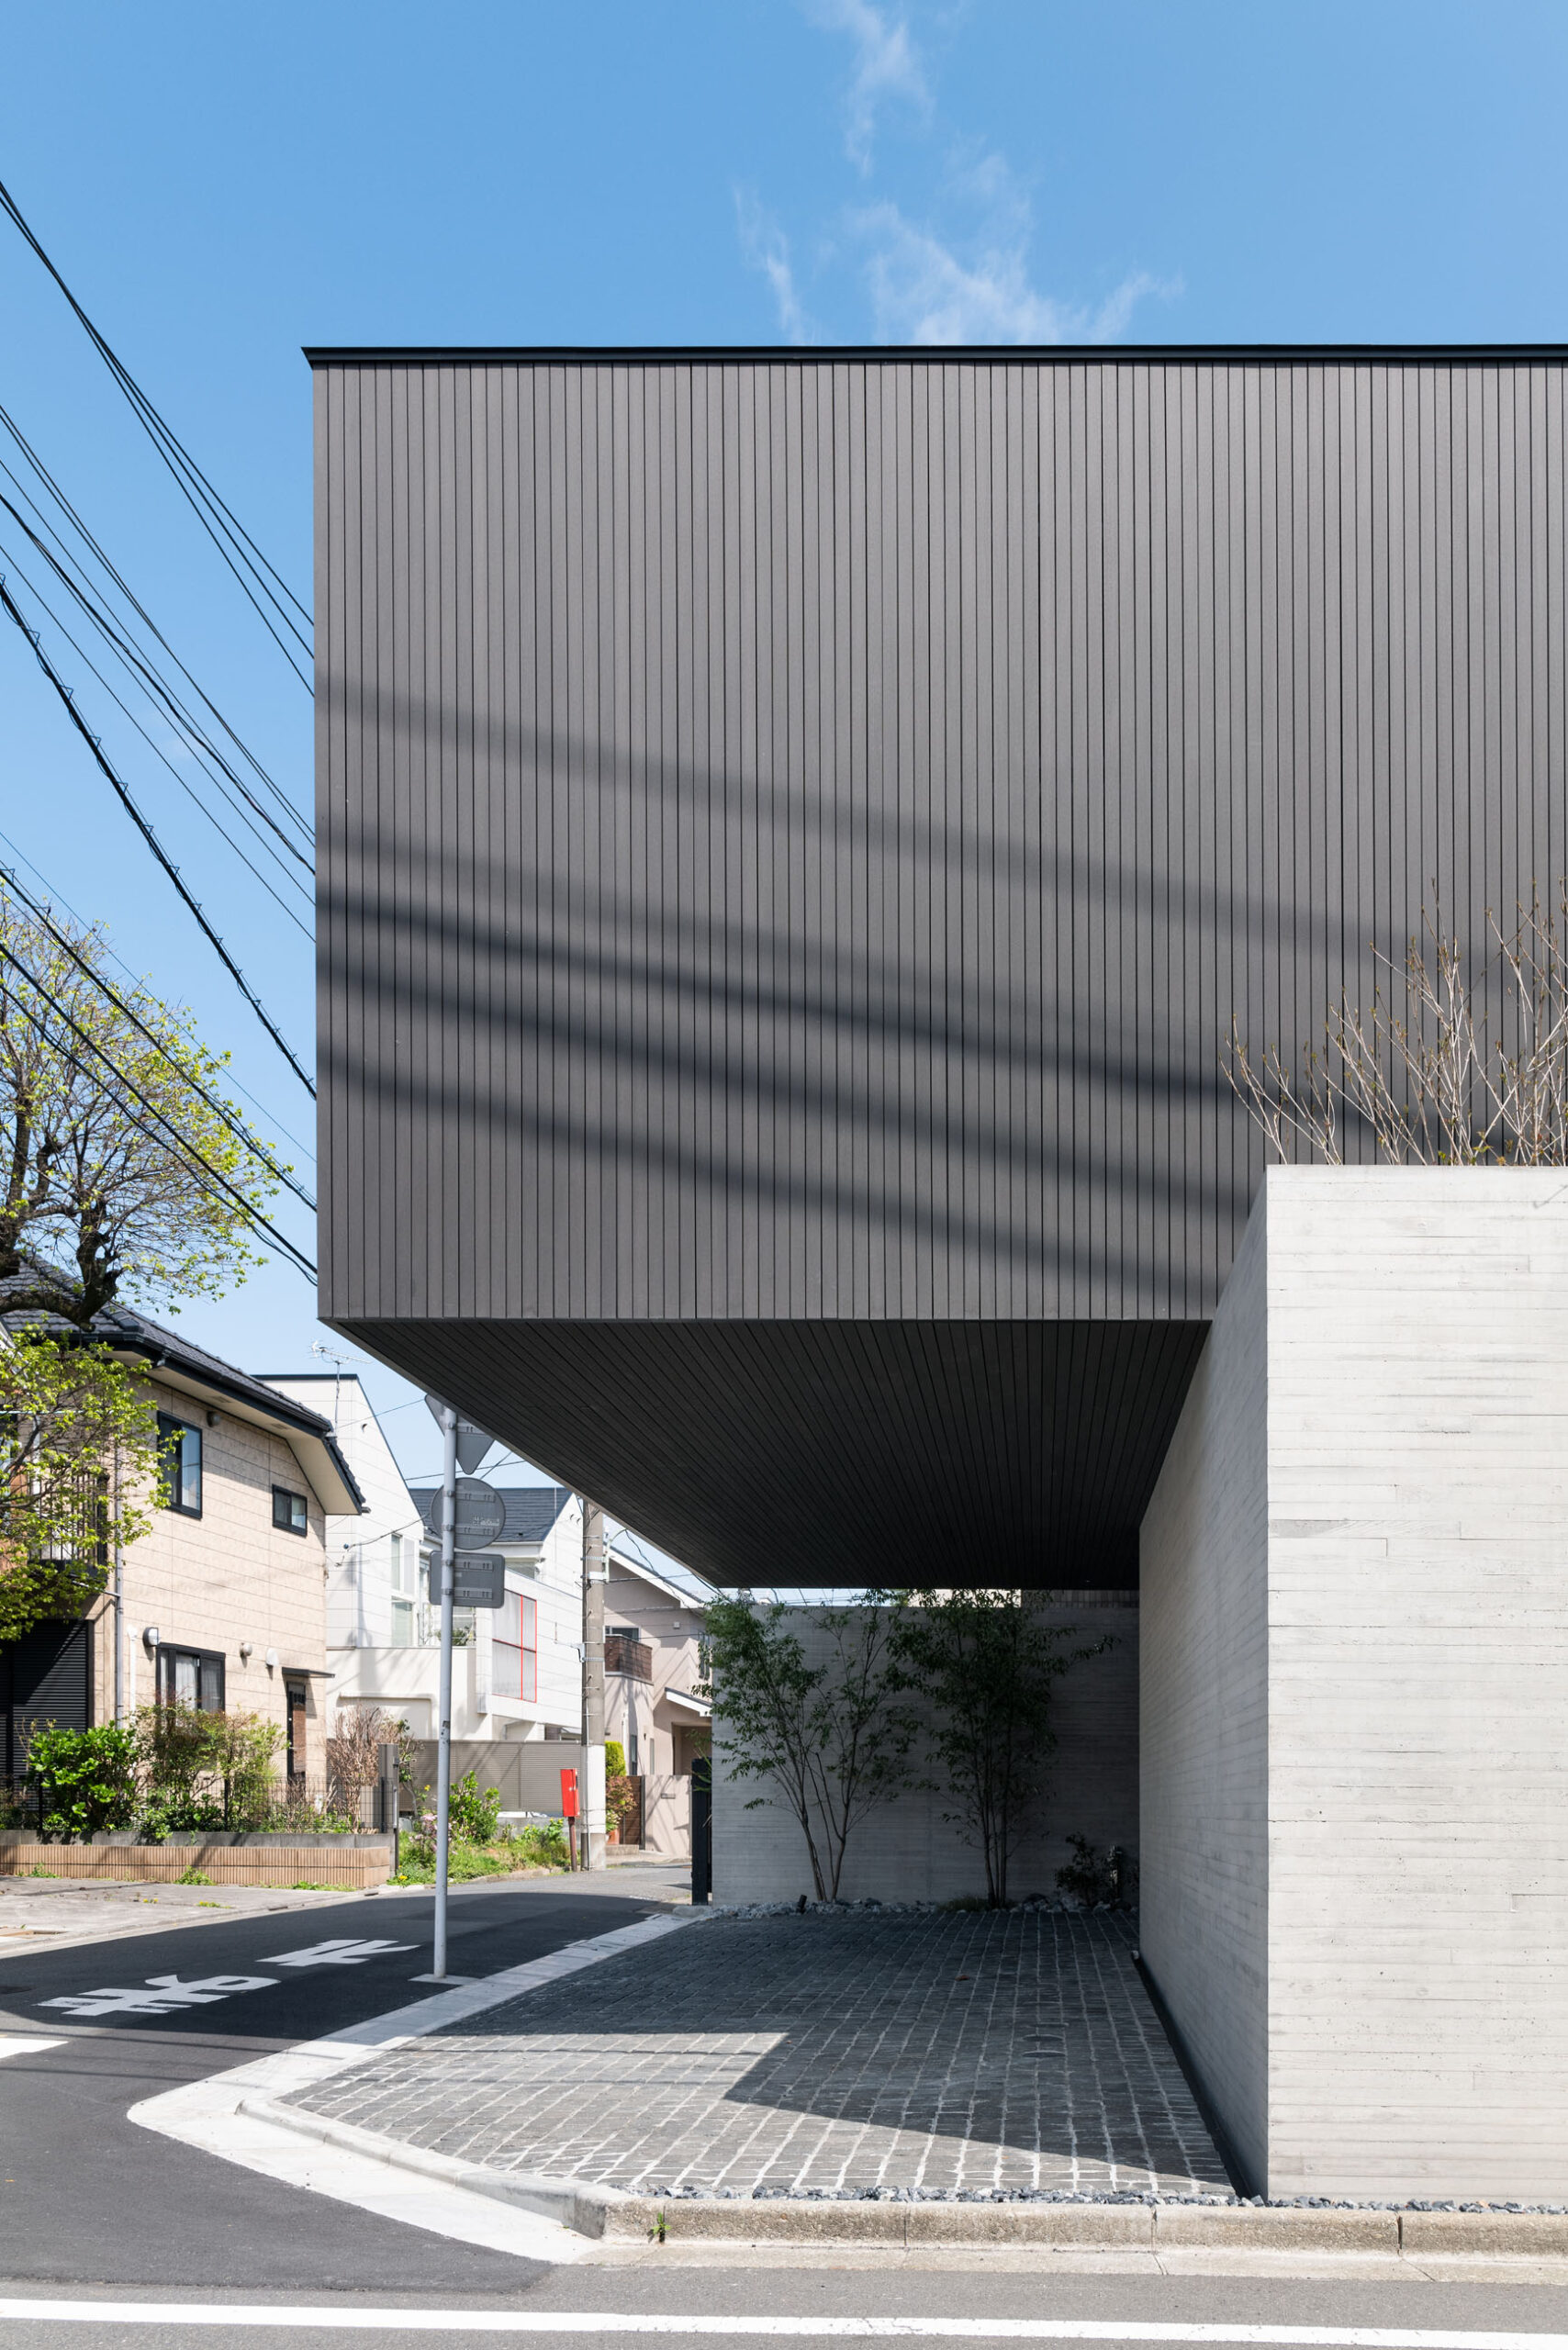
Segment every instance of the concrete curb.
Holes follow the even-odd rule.
[[[1438,2212],[1189,2204],[882,2202],[773,2199],[660,2199],[608,2188],[475,2165],[255,2095],[240,2102],[241,2113],[373,2160],[526,2210],[593,2239],[620,2243],[646,2241],[928,2245],[1031,2245],[1063,2250],[1180,2248],[1422,2255],[1473,2254],[1547,2256],[1568,2255],[1568,2214]]]

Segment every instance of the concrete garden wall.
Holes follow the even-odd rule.
[[[1081,1832],[1101,1849],[1116,1842],[1136,1852],[1137,1841],[1137,1765],[1138,1611],[1131,1595],[1100,1593],[1041,1608],[1047,1621],[1081,1627],[1087,1639],[1110,1632],[1115,1645],[1104,1654],[1075,1666],[1058,1684],[1055,1720],[1059,1742],[1049,1792],[1038,1813],[1038,1829],[1017,1852],[1010,1874],[1014,1896],[1054,1892],[1055,1871],[1070,1857],[1066,1836]],[[984,1893],[983,1858],[942,1815],[952,1804],[934,1795],[912,1790],[870,1815],[852,1839],[841,1891],[843,1898],[946,1899]],[[772,1800],[771,1782],[730,1777],[721,1724],[714,1724],[713,1898],[721,1903],[790,1899],[812,1890],[804,1839],[794,1818]],[[812,1637],[812,1610],[790,1611],[811,1655],[826,1644]]]
[[[1562,2201],[1568,2193],[1568,1170],[1281,1169],[1270,1172],[1143,1528],[1144,1951],[1224,2120],[1269,2193]]]

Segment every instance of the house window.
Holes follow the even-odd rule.
[[[157,1416],[160,1471],[164,1506],[178,1513],[197,1517],[202,1515],[202,1429],[160,1412]]]
[[[225,1708],[225,1663],[221,1652],[204,1651],[161,1644],[157,1652],[157,1686],[159,1702],[163,1705],[180,1705],[203,1713],[222,1712]]]
[[[415,1645],[414,1602],[395,1597],[391,1601],[391,1619],[390,1638],[392,1647],[398,1648]]]
[[[536,1701],[536,1602],[531,1597],[509,1590],[498,1621],[492,1643],[492,1693],[496,1695],[532,1703]]]
[[[307,1499],[305,1495],[275,1485],[273,1491],[273,1526],[276,1528],[302,1536],[308,1533],[308,1526]]]

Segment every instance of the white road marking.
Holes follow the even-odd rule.
[[[129,2121],[260,2173],[452,2239],[557,2266],[580,2261],[595,2248],[589,2239],[554,2221],[417,2171],[417,2154],[407,2166],[328,2145],[241,2107],[254,2098],[284,2098],[394,2046],[454,2025],[514,1998],[693,1923],[689,1912],[652,1917],[551,1953],[544,1957],[431,1996],[330,2034],[145,2100],[129,2109]]]
[[[18,2035],[0,2037],[0,2060],[13,2056],[37,2054],[52,2048],[68,2044],[58,2037],[30,2037]]]
[[[419,1948],[419,1944],[405,1944],[389,1939],[367,1940],[339,1938],[288,1953],[273,1954],[259,1963],[297,1966],[321,1964],[361,1964],[374,1957],[390,1953],[406,1952]]]
[[[460,2309],[27,2300],[0,2298],[0,2320],[84,2322],[462,2333],[690,2335],[868,2340],[935,2339],[1235,2345],[1260,2345],[1260,2350],[1568,2350],[1568,2334],[1529,2332],[1183,2322],[1142,2320],[1004,2319],[678,2315],[600,2311],[550,2312]]]
[[[218,1975],[186,1983],[173,1974],[146,1979],[145,1987],[106,1986],[80,1994],[62,1996],[37,2002],[40,2008],[57,2009],[81,2018],[112,2014],[164,2014],[196,2005],[215,2003],[236,1994],[276,1986],[275,1978],[236,1975]]]

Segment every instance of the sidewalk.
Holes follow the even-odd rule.
[[[661,2197],[967,2197],[1112,2195],[1231,2199],[1226,2175],[1132,1964],[1133,1928],[1126,1919],[1025,1910],[999,1913],[844,1912],[781,1918],[709,1918],[667,1940],[393,2050],[287,2101],[311,2114],[485,2169]]]
[[[0,1958],[42,1945],[53,1949],[183,1927],[226,1921],[258,1912],[319,1908],[370,1897],[362,1890],[335,1888],[322,1893],[266,1886],[191,1886],[127,1883],[12,1879],[0,1882]]]

